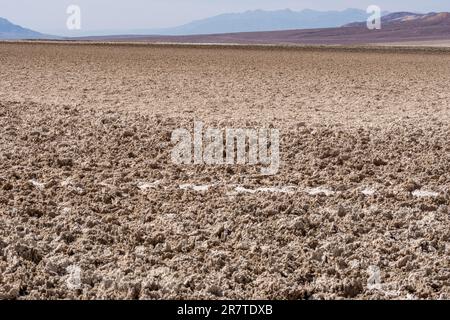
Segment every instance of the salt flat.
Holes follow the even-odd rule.
[[[116,44],[0,43],[0,298],[185,298],[272,298],[276,299],[327,298],[450,298],[449,279],[450,126],[450,54],[444,50],[347,48],[221,47]],[[281,163],[278,175],[262,176],[258,166],[236,165],[231,166],[177,165],[171,162],[171,133],[178,128],[191,128],[196,120],[212,128],[279,128]]]

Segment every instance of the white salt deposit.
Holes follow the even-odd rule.
[[[63,207],[61,210],[62,213],[65,214],[70,214],[72,210],[70,207]]]
[[[436,197],[440,194],[439,193],[431,191],[421,190],[416,190],[412,192],[412,195],[416,197]]]
[[[84,192],[84,189],[80,187],[81,186],[75,184],[71,178],[70,177],[65,180],[61,182],[61,186],[80,194]]]
[[[142,191],[148,191],[148,190],[156,188],[160,183],[160,180],[153,182],[142,182],[138,183],[137,187]]]
[[[272,187],[258,188],[257,191],[260,192],[279,193],[294,193],[295,191],[295,187],[289,186],[286,186],[282,187]]]
[[[369,290],[374,290],[372,289],[380,290],[382,289],[380,268],[377,266],[372,265],[368,267],[367,271],[368,275],[367,286]]]
[[[208,191],[210,186],[211,185],[201,185],[185,184],[181,184],[183,185],[179,185],[179,188],[183,190],[186,190],[191,189],[195,191],[202,192]]]
[[[376,190],[373,188],[368,187],[361,191],[361,193],[367,196],[370,196],[375,194]]]
[[[304,190],[310,195],[316,195],[323,194],[326,196],[330,196],[335,194],[335,191],[321,187],[317,187],[315,188],[311,188]]]
[[[68,274],[68,276],[66,280],[66,284],[69,290],[76,290],[80,289],[82,284],[81,279],[81,268],[75,265],[71,265],[66,268],[66,270]]]
[[[45,184],[43,183],[41,183],[33,179],[34,180],[29,180],[30,183],[39,190],[43,190],[45,188]]]
[[[234,192],[241,193],[249,193],[253,194],[256,193],[256,190],[244,188],[244,187],[239,186],[234,189],[236,191]]]
[[[294,193],[295,191],[295,187],[290,186],[276,187],[262,187],[254,189],[250,189],[239,186],[233,190],[237,193],[252,193],[250,194],[259,193]]]

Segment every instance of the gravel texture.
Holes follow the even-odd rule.
[[[450,298],[450,90],[450,54],[424,51],[313,49],[200,48],[153,46],[0,43],[0,299],[230,299],[427,299]],[[251,128],[270,127],[280,129],[281,167],[277,176],[261,176],[258,166],[175,165],[171,161],[171,132],[179,127],[192,130],[194,120],[204,121],[206,126],[218,128]]]

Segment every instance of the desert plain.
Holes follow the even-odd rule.
[[[198,46],[148,44],[0,42],[0,299],[450,299],[450,52],[444,49],[410,48]],[[262,176],[257,165],[175,165],[171,160],[171,133],[178,128],[192,128],[195,120],[215,128],[276,128],[281,132],[279,174]]]

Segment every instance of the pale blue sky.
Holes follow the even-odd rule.
[[[52,33],[62,33],[67,31],[65,27],[67,18],[66,9],[70,4],[80,5],[82,12],[82,29],[86,31],[101,30],[138,29],[168,27],[175,26],[195,20],[223,13],[236,12],[258,9],[272,10],[289,8],[293,10],[299,10],[307,8],[319,10],[340,10],[348,8],[358,8],[363,9],[372,4],[379,5],[383,11],[416,11],[420,12],[439,11],[450,11],[450,0],[326,0],[0,0],[0,16],[8,19],[15,23],[43,32]]]

